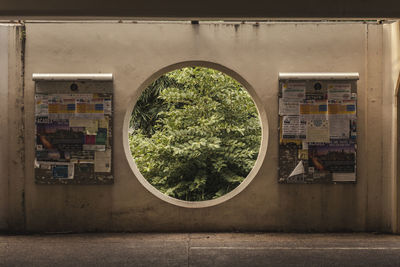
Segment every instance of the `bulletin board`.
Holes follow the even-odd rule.
[[[356,183],[357,122],[357,87],[358,73],[281,73],[279,83],[279,173],[278,182],[286,184],[299,183],[305,184],[322,183]]]
[[[40,184],[113,184],[112,159],[113,82],[110,75],[85,75],[81,76],[67,75],[44,75],[34,74],[35,87],[35,183]]]

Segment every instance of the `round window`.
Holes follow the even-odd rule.
[[[233,190],[243,182],[255,164],[260,149],[261,137],[261,127],[257,108],[248,92],[238,81],[224,73],[214,69],[194,66],[177,69],[162,75],[145,89],[136,104],[131,115],[129,131],[129,143],[132,156],[139,170],[143,176],[151,185],[162,193],[176,199],[187,201],[203,201],[215,199],[224,195]]]

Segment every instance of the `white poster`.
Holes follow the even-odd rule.
[[[306,122],[301,120],[299,116],[283,116],[282,134],[282,138],[285,139],[305,139],[306,137]]]
[[[349,138],[350,128],[350,121],[345,117],[347,116],[335,115],[330,115],[329,118],[329,130],[330,138],[335,139],[347,139]]]
[[[337,182],[352,182],[356,181],[356,173],[333,173],[332,176],[332,181]]]
[[[282,86],[282,98],[287,102],[300,102],[304,100],[305,98],[306,84],[304,83],[284,83]]]
[[[336,83],[338,84],[328,84],[328,100],[337,100],[335,101],[350,100],[351,98],[351,85],[350,83],[346,83],[342,84]]]
[[[297,175],[302,174],[306,171],[304,171],[304,166],[302,161],[299,161],[299,162],[295,168],[292,172],[288,177],[294,176]]]
[[[95,151],[95,162],[94,171],[97,172],[111,172],[111,150],[107,150],[103,152],[99,151]]]
[[[309,142],[317,142],[330,143],[329,126],[328,120],[322,120],[318,119],[316,120],[307,121],[307,128],[306,132],[307,136],[306,141]]]
[[[279,115],[299,115],[299,102],[288,102],[281,98],[279,100]]]

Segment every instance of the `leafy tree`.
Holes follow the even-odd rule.
[[[141,129],[143,133],[150,137],[154,132],[154,127],[158,118],[158,113],[162,110],[164,101],[158,97],[161,91],[162,90],[171,86],[174,87],[179,87],[175,80],[171,78],[166,75],[163,75],[146,88],[139,98],[132,113],[130,123],[130,127],[133,129]]]
[[[261,130],[256,108],[251,98],[245,89],[237,81],[225,74],[213,69],[198,67],[188,67],[170,72],[163,76],[168,82],[157,90],[157,96],[149,101],[148,106],[138,102],[133,113],[138,112],[136,108],[140,105],[142,109],[139,113],[144,117],[149,116],[157,118],[151,121],[150,126],[142,127],[133,120],[134,130],[130,137],[130,144],[133,158],[144,177],[155,187],[162,192],[175,198],[190,201],[199,201],[212,199],[223,195],[237,187],[244,179],[252,168],[257,157],[261,138]]]

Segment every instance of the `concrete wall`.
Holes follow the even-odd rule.
[[[24,123],[24,101],[23,97],[24,93],[23,86],[23,39],[24,33],[23,26],[19,24],[10,23],[0,25],[0,134],[0,208],[0,230],[12,228],[16,230],[23,230],[25,225],[23,217],[24,215],[24,182],[25,178]]]
[[[1,170],[1,175],[6,174],[8,179],[7,184],[8,189],[6,193],[8,197],[7,206],[7,217],[8,229],[19,230],[25,230],[25,195],[24,191],[25,185],[25,140],[24,133],[25,129],[24,118],[25,109],[24,96],[24,87],[23,83],[24,71],[23,65],[24,57],[24,26],[17,24],[8,24],[8,79],[7,83],[8,87],[7,97],[2,100],[7,101],[8,109],[7,115],[8,119],[8,123],[1,130],[6,139],[4,150],[7,157],[6,165]]]
[[[16,128],[11,129],[14,136],[25,136],[23,144],[12,139],[14,145],[24,146],[24,163],[10,174],[10,219],[22,228],[32,231],[209,231],[231,230],[336,231],[346,230],[357,231],[391,231],[394,205],[391,187],[393,180],[393,161],[384,162],[385,158],[392,156],[391,141],[385,140],[387,127],[392,128],[392,117],[387,117],[382,104],[391,104],[390,93],[384,93],[384,71],[387,66],[384,32],[386,26],[360,23],[316,24],[305,23],[291,24],[209,24],[193,25],[181,23],[147,23],[129,24],[107,23],[27,23],[26,28],[24,115],[20,122],[25,126],[23,134]],[[248,82],[259,100],[260,108],[265,111],[269,120],[268,143],[264,161],[260,163],[260,170],[246,189],[228,201],[212,207],[194,209],[175,206],[158,198],[145,189],[135,176],[125,152],[122,130],[127,111],[132,108],[141,88],[152,75],[169,66],[184,61],[207,61],[220,64],[237,73]],[[54,72],[115,73],[114,165],[115,184],[111,186],[42,186],[34,184],[33,170],[34,152],[34,84],[31,78],[37,72]],[[358,142],[357,169],[358,183],[354,185],[278,185],[277,180],[278,146],[277,115],[278,72],[360,72],[358,98]],[[21,160],[21,154],[10,154],[10,162]]]
[[[383,38],[384,46],[384,72],[383,111],[383,118],[385,131],[384,144],[387,152],[384,156],[383,162],[386,163],[384,167],[385,172],[384,179],[388,181],[387,184],[386,191],[391,193],[387,204],[392,206],[392,229],[396,232],[400,232],[400,209],[400,200],[399,196],[400,190],[400,184],[398,180],[400,168],[397,167],[399,163],[398,146],[398,118],[400,118],[398,114],[398,105],[400,74],[400,25],[398,21],[396,23],[385,25]]]
[[[0,136],[0,206],[0,230],[8,229],[7,228],[8,195],[8,155],[7,151],[8,143],[7,137],[8,129],[8,25],[0,25],[0,129],[2,129]]]

